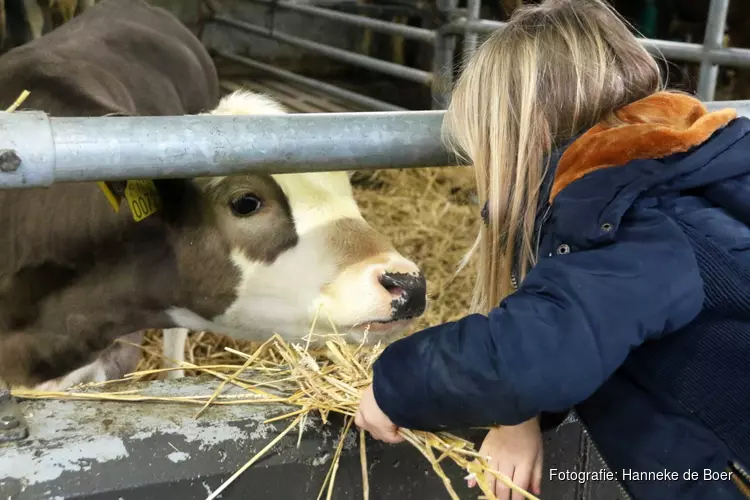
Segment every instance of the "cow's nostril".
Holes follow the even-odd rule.
[[[403,273],[385,273],[379,277],[380,284],[395,298],[392,300],[393,320],[408,319],[419,316],[424,312],[426,305],[426,283],[423,276]]]
[[[395,275],[389,274],[382,274],[379,279],[380,284],[392,295],[397,298],[402,296],[405,292],[401,282]]]

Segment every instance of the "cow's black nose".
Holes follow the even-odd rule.
[[[419,316],[424,313],[426,306],[426,279],[420,274],[416,275],[403,273],[386,273],[380,276],[379,280],[382,286],[392,294],[393,298],[391,303],[392,307],[392,321],[412,319]]]

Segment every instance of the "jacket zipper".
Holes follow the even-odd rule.
[[[539,250],[541,242],[541,233],[544,225],[549,217],[551,210],[551,205],[547,203],[545,206],[544,213],[540,222],[538,226],[536,237],[535,255],[538,257]],[[511,283],[514,290],[518,290],[518,281],[517,274],[514,268],[511,273]]]
[[[735,484],[735,485],[746,498],[750,499],[750,475],[737,461],[731,461],[729,465],[729,472],[733,473],[732,476],[732,480]]]
[[[600,461],[604,464],[607,469],[613,473],[615,473],[604,458],[599,451],[597,446],[590,434],[586,426],[574,408],[571,411],[587,435],[592,448],[595,454]],[[615,482],[619,491],[623,497],[624,500],[633,500],[629,494],[624,487],[619,479],[615,476]]]
[[[544,212],[538,228],[536,240],[535,255],[538,257],[539,250],[541,242],[541,233],[546,222],[551,212],[551,206],[548,202],[545,206]]]

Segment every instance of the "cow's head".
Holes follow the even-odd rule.
[[[201,281],[185,287],[214,295],[209,297],[191,297],[191,308],[175,308],[169,313],[179,326],[194,329],[207,329],[241,338],[261,339],[275,332],[293,340],[306,335],[313,319],[319,314],[316,332],[330,332],[329,317],[340,332],[348,334],[350,340],[359,341],[367,327],[369,340],[390,340],[405,330],[413,320],[424,312],[426,301],[426,283],[416,264],[398,253],[387,239],[372,228],[363,218],[354,199],[348,174],[344,172],[271,175],[245,175],[205,178],[191,182],[200,195],[202,219],[210,221],[211,232],[183,230],[181,249],[182,276],[192,274]],[[278,104],[266,97],[246,92],[237,92],[224,98],[213,114],[229,115],[250,114],[280,114],[285,112]],[[224,264],[216,264],[217,253],[222,255]],[[196,266],[206,266],[199,273]],[[209,324],[203,319],[211,315]]]

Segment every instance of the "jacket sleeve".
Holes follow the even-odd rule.
[[[487,315],[472,314],[458,321],[425,329],[390,345],[375,363],[373,386],[376,401],[393,422],[402,427],[429,431],[495,425],[516,425],[538,414],[563,412],[588,398],[612,375],[636,346],[677,330],[692,321],[701,310],[704,298],[703,285],[694,253],[682,230],[670,219],[654,209],[648,214],[621,220],[614,243],[541,259],[526,277],[521,287]]]

